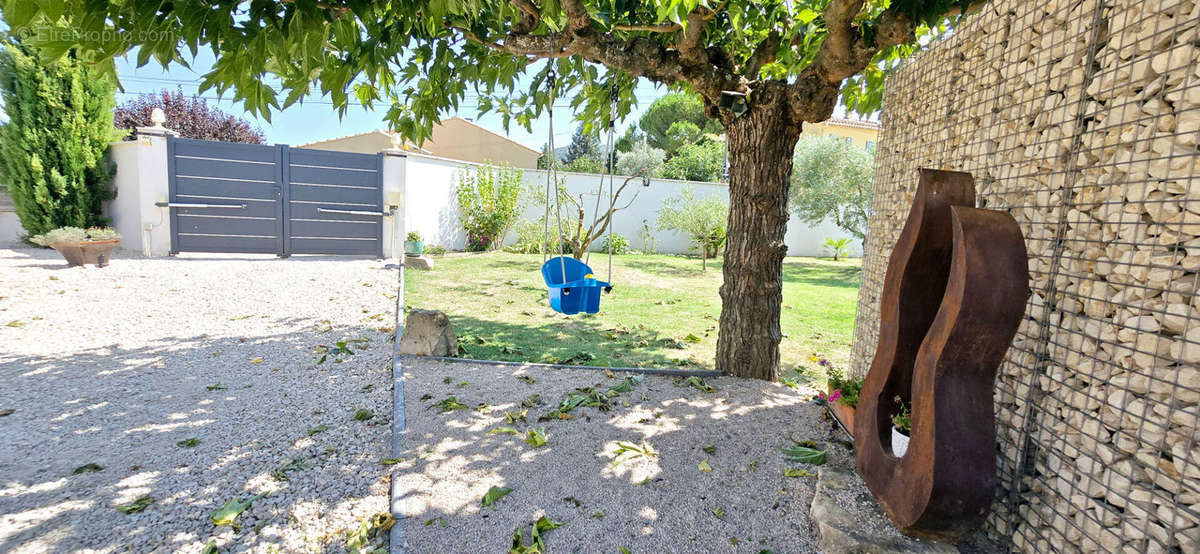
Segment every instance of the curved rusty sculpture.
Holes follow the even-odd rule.
[[[995,375],[1023,315],[1028,294],[1028,263],[1023,237],[1013,217],[1006,212],[973,208],[975,196],[971,174],[922,169],[913,207],[890,258],[881,297],[881,323],[877,351],[861,391],[854,430],[857,468],[893,524],[905,534],[953,543],[982,524],[995,494],[996,450],[992,396]],[[902,457],[894,456],[891,444],[891,415],[899,411],[897,397],[911,404],[911,439]]]

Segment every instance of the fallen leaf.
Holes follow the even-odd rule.
[[[785,468],[784,473],[785,477],[793,478],[796,477],[813,477],[817,475],[802,468]]]
[[[543,446],[547,443],[548,437],[544,428],[540,429],[531,429],[527,430],[525,442],[536,448]]]
[[[825,451],[803,446],[795,446],[793,447],[781,447],[781,450],[790,462],[801,463],[816,465],[821,465],[825,463]]]
[[[198,445],[200,441],[194,437],[190,437],[188,438],[177,442],[177,446],[190,448]]]
[[[492,486],[485,494],[481,501],[481,507],[491,507],[495,502],[512,492],[511,488]]]
[[[712,473],[712,468],[708,462],[707,458],[700,462],[698,468],[701,472],[708,473]]]
[[[720,519],[724,519],[726,515],[725,511],[722,507],[718,506],[713,509],[712,512],[716,517]]]
[[[381,460],[381,464],[386,466],[395,465],[403,462],[406,459],[402,457],[398,457],[396,458],[386,458]]]
[[[73,470],[72,474],[75,475],[91,472],[100,471],[104,468],[103,467],[95,463],[89,463],[78,467]]]
[[[712,444],[707,444],[709,445],[704,445],[702,448],[703,451],[711,455],[714,455],[716,451],[716,446]]]
[[[261,493],[245,500],[237,499],[231,500],[216,510],[210,515],[210,519],[214,525],[232,525],[238,516],[252,505],[256,501],[266,496],[266,493]]]
[[[311,437],[312,436],[330,429],[330,426],[326,425],[318,425],[318,426],[311,428],[307,431],[307,435]]]
[[[514,427],[508,426],[502,426],[489,430],[487,434],[500,434],[519,435],[520,431]]]
[[[151,496],[147,495],[139,498],[128,504],[116,506],[117,510],[127,514],[137,513],[142,511],[156,500]]]
[[[256,357],[250,360],[251,365],[252,364],[259,364],[263,363],[263,358],[261,357]]]
[[[354,421],[365,421],[370,419],[374,417],[373,411],[365,409],[358,409],[353,416]]]

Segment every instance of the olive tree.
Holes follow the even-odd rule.
[[[37,34],[44,56],[53,60],[73,48],[112,71],[112,57],[134,52],[138,63],[186,63],[203,47],[216,59],[199,88],[230,94],[250,112],[267,116],[312,94],[326,95],[343,114],[353,101],[368,107],[384,104],[392,127],[410,139],[423,141],[442,115],[473,99],[480,110],[526,127],[559,97],[570,97],[578,118],[590,126],[630,112],[635,84],[641,77],[700,97],[706,116],[719,121],[728,134],[730,204],[716,367],[740,376],[774,379],[779,358],[782,269],[792,151],[804,123],[828,120],[840,99],[851,109],[871,111],[878,103],[884,75],[900,59],[915,51],[918,36],[939,25],[969,0],[608,0],[408,1],[338,0],[181,0],[148,4],[123,0],[0,1],[9,28],[53,27],[58,32]],[[609,114],[609,90],[617,89],[617,114]],[[558,76],[553,94],[546,85],[552,70]]]
[[[836,225],[860,240],[865,239],[872,197],[873,155],[866,150],[853,145],[838,136],[803,137],[796,146],[794,168],[791,178],[792,183],[791,202],[793,212],[809,224],[816,224],[829,218]]]

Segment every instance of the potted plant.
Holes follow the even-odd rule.
[[[53,248],[65,258],[70,266],[81,266],[87,264],[94,264],[98,267],[108,266],[111,253],[120,242],[120,235],[113,229],[106,227],[93,227],[86,230],[81,228],[68,226],[54,229],[43,234],[33,236],[29,239],[36,244]]]
[[[828,362],[822,359],[818,362],[823,366],[830,367],[827,371],[828,379],[827,385],[828,393],[819,393],[819,398],[826,402],[835,418],[839,420],[845,428],[853,432],[854,426],[854,417],[858,399],[862,386],[862,379],[848,378],[839,371],[829,366]]]
[[[911,423],[911,408],[909,403],[903,401],[901,397],[897,396],[893,399],[899,407],[899,411],[891,417],[893,425],[892,431],[891,444],[893,454],[897,457],[903,457],[908,447],[910,437]]]
[[[421,235],[418,231],[412,231],[407,233],[405,244],[404,242],[405,253],[409,255],[419,256],[424,253],[424,244]]]

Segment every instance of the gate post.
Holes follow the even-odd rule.
[[[406,171],[407,153],[401,148],[393,145],[393,147],[382,151],[382,174],[383,212],[391,214],[383,218],[382,248],[384,258],[399,258],[403,253],[403,246],[406,234]]]
[[[174,254],[172,213],[165,205],[172,200],[173,158],[170,154],[170,142],[178,133],[164,127],[165,118],[155,120],[155,125],[151,127],[138,127],[136,131],[137,141],[136,184],[129,193],[137,197],[138,242],[142,254],[148,257],[158,257]]]

